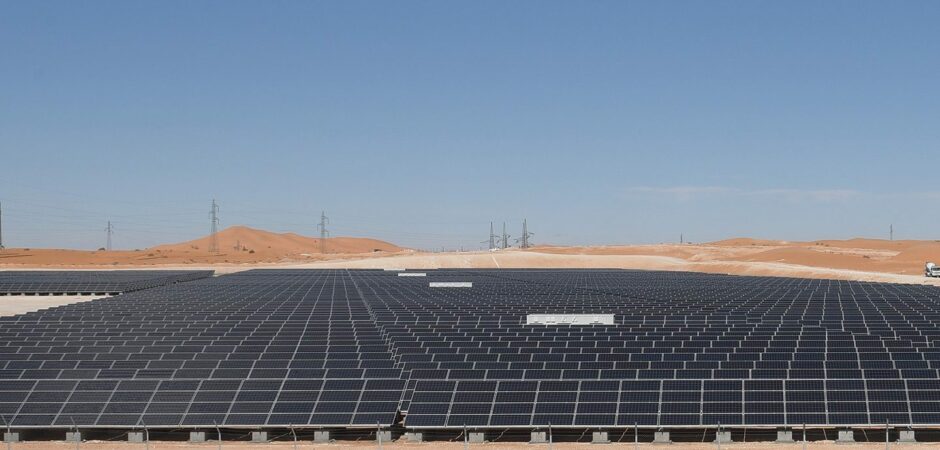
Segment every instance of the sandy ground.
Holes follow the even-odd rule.
[[[931,284],[940,286],[940,279],[930,279],[923,276],[882,272],[810,266],[780,262],[740,261],[715,259],[693,260],[675,256],[630,254],[595,254],[587,253],[577,254],[546,252],[538,250],[512,250],[496,252],[441,253],[400,255],[377,258],[326,261],[311,263],[284,265],[293,268],[394,268],[417,269],[458,268],[608,268],[701,272],[764,276],[783,276],[919,284]]]
[[[287,449],[335,449],[339,450],[352,449],[379,449],[378,445],[371,441],[339,441],[329,444],[314,444],[308,441],[295,444],[291,442],[253,443],[224,441],[220,447],[242,450]],[[515,450],[549,448],[546,444],[530,444],[521,442],[470,444],[466,448],[462,442],[446,442],[436,441],[421,443],[408,443],[404,441],[382,444],[383,449],[417,450],[422,449],[458,450],[478,448],[491,450],[510,449]],[[101,450],[140,449],[149,448],[143,443],[89,441],[81,443],[79,448],[75,443],[59,442],[22,442],[9,445],[14,449],[73,449],[80,448]],[[885,443],[837,444],[831,441],[811,441],[806,444],[806,448],[824,450],[874,450],[885,449]],[[153,441],[148,445],[151,450],[179,450],[188,449],[195,450],[218,449],[220,444],[216,441],[197,444],[178,442]],[[782,444],[770,442],[736,442],[731,444],[723,443],[720,448],[749,449],[801,449],[804,443]],[[686,450],[714,450],[720,447],[713,443],[684,443],[662,444],[640,443],[637,448],[677,449]],[[578,450],[617,448],[622,449],[634,448],[634,443],[593,444],[587,443],[554,443],[551,448]],[[891,443],[889,448],[940,448],[940,443],[927,443],[905,444]]]
[[[35,311],[42,309],[83,302],[101,298],[103,296],[0,296],[0,317],[9,316]]]
[[[210,239],[206,237],[182,243],[162,245],[146,249],[105,251],[93,251],[25,248],[8,248],[0,251],[0,269],[19,267],[72,269],[77,268],[108,268],[125,269],[133,267],[148,268],[164,268],[170,266],[192,268],[199,265],[221,265],[272,264],[324,260],[353,257],[362,258],[409,252],[404,249],[388,242],[374,239],[351,237],[334,237],[327,239],[325,245],[326,253],[321,252],[320,240],[291,233],[276,233],[239,226],[233,226],[217,233],[218,253],[209,253]]]
[[[330,238],[327,245],[328,253],[320,253],[319,240],[290,233],[276,233],[236,226],[218,233],[220,254],[208,253],[208,238],[134,251],[97,252],[47,249],[6,249],[0,252],[0,270],[22,268],[76,269],[87,268],[212,269],[221,274],[256,268],[402,268],[421,269],[444,268],[610,268],[685,271],[747,275],[782,276],[940,285],[940,279],[928,279],[922,275],[925,261],[940,262],[940,241],[854,239],[793,242],[739,238],[703,244],[667,244],[579,247],[559,247],[545,246],[524,250],[434,253],[412,251],[378,240],[363,238]]]

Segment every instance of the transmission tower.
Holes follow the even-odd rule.
[[[114,230],[114,229],[110,220],[107,222],[107,226],[105,230],[107,234],[106,248],[107,252],[112,250],[112,237]]]
[[[4,249],[3,241],[2,236],[2,204],[0,204],[0,250]]]
[[[497,241],[501,237],[497,235],[494,232],[493,222],[491,220],[490,226],[490,230],[489,237],[487,241],[480,241],[484,244],[488,244],[488,249],[491,250],[497,248]]]
[[[891,224],[889,228],[889,232],[890,240],[893,241],[893,224]],[[1,245],[0,246],[1,249],[2,247],[2,245]],[[1,244],[3,243],[1,241],[0,244]]]
[[[529,242],[529,238],[535,234],[528,232],[527,225],[527,221],[525,218],[523,221],[523,228],[521,237],[515,240],[520,244],[521,249],[526,249],[530,247],[531,243]]]
[[[330,222],[324,211],[321,211],[321,219],[318,228],[320,232],[320,249],[321,253],[326,253],[326,241],[329,236],[329,232],[327,226]]]
[[[497,237],[494,232],[494,228],[492,220],[490,223],[489,242],[489,249],[493,250],[492,249],[496,248],[496,245],[495,240]]]
[[[504,221],[503,224],[503,230],[501,240],[501,249],[505,249],[509,247],[509,240],[510,236],[506,231],[506,225]]]
[[[209,213],[211,221],[211,229],[209,247],[209,253],[218,253],[219,251],[217,231],[218,231],[219,219],[218,217],[219,207],[214,198],[212,202],[210,213]]]

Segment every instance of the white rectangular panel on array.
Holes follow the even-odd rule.
[[[615,325],[615,318],[614,314],[528,314],[526,325]]]
[[[408,272],[402,272],[397,274],[397,276],[402,277],[422,277],[426,276],[426,273]]]
[[[455,288],[468,288],[472,287],[472,282],[430,282],[428,287],[434,287]]]

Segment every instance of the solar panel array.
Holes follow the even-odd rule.
[[[412,429],[569,427],[574,428],[643,427],[766,426],[940,425],[940,328],[940,289],[926,286],[801,279],[608,270],[433,270],[424,277],[398,277],[396,272],[328,270],[255,270],[0,319],[0,415],[17,427],[91,426],[104,427],[296,426],[343,427],[390,426],[404,416],[404,426]],[[615,314],[615,325],[526,325],[526,314]],[[431,288],[430,281],[472,282],[472,288]]]
[[[34,295],[67,294],[71,295],[90,294],[115,294],[145,289],[175,283],[195,280],[212,276],[215,271],[141,270],[121,270],[117,271],[0,271],[0,295]]]
[[[940,336],[940,291],[935,287],[801,279],[742,277],[700,274],[612,271],[435,271],[428,278],[473,281],[472,290],[434,290],[419,280],[361,273],[356,280],[410,382],[403,401],[408,427],[508,427],[703,426],[759,426],[901,424],[940,424],[940,350],[935,345]],[[527,313],[614,313],[618,325],[568,326],[524,325]]]
[[[98,427],[166,427],[299,425],[340,426],[390,424],[395,420],[404,380],[346,271],[259,271],[241,273],[148,290],[0,319],[0,414],[15,427],[93,426]]]

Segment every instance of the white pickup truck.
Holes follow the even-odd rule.
[[[930,277],[940,277],[940,266],[938,266],[932,262],[927,262],[925,266],[925,276]]]

